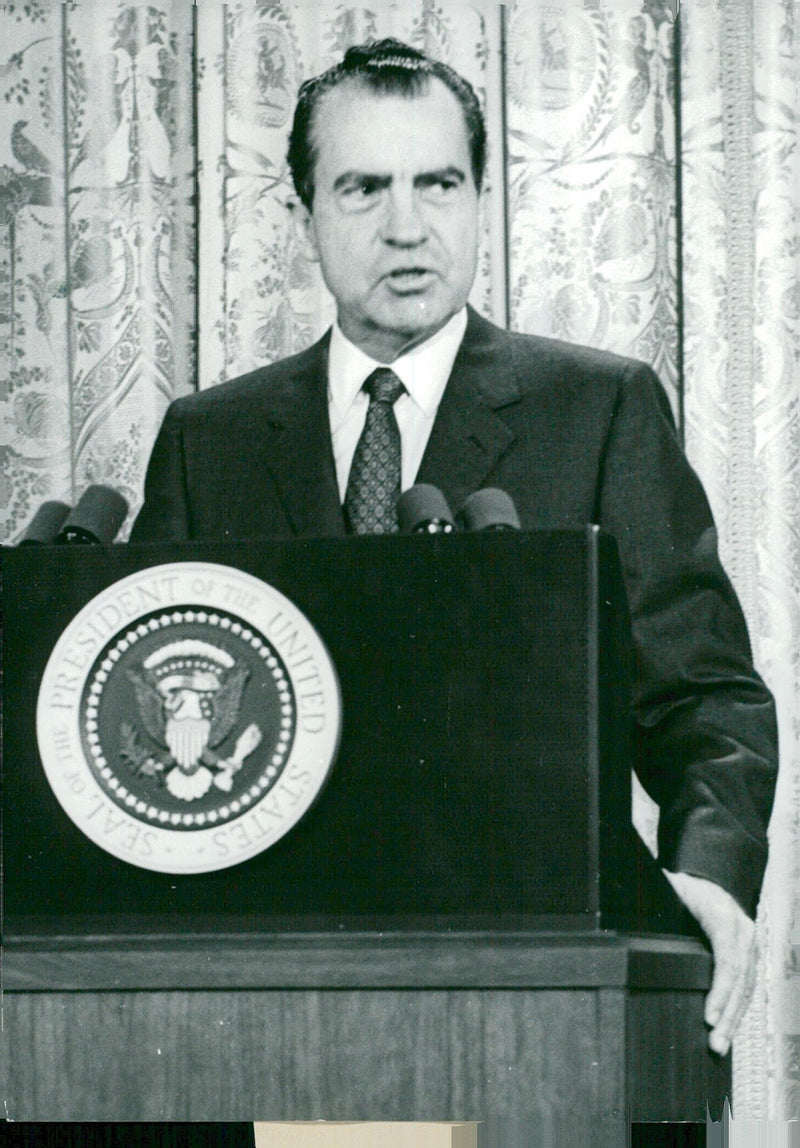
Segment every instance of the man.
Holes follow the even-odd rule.
[[[639,773],[660,806],[659,853],[676,889],[710,938],[716,968],[705,1011],[713,1050],[725,1053],[752,986],[754,915],[766,857],[766,826],[774,792],[776,740],[771,696],[752,668],[743,617],[717,557],[713,524],[703,491],[677,445],[666,397],[649,367],[616,356],[499,330],[466,307],[477,264],[479,199],[485,158],[485,133],[479,106],[470,86],[449,68],[394,40],[350,49],[341,64],[302,86],[288,155],[298,197],[293,210],[300,243],[321,270],[337,304],[337,324],[317,345],[299,355],[172,404],[152,453],[144,506],[131,535],[133,541],[193,538],[257,538],[393,530],[395,495],[417,481],[438,485],[454,507],[482,486],[498,486],[514,497],[524,529],[599,523],[617,537],[630,602],[638,666],[635,696],[640,748]]]

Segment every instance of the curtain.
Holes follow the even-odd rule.
[[[487,112],[490,154],[474,306],[503,325],[611,349],[652,363],[666,387],[690,456],[702,475],[719,524],[722,552],[746,609],[757,663],[779,700],[783,768],[771,831],[772,852],[759,923],[760,962],[757,992],[734,1051],[734,1116],[800,1116],[800,683],[800,461],[798,225],[798,7],[789,0],[691,0],[676,14],[675,0],[378,0],[361,7],[333,0],[199,0],[27,0],[0,8],[4,48],[0,55],[0,258],[3,490],[0,537],[13,542],[46,497],[73,502],[89,483],[107,482],[124,492],[135,514],[152,440],[168,401],[306,347],[329,323],[333,307],[317,272],[296,249],[288,217],[287,137],[297,86],[367,36],[397,35],[447,60],[472,81]],[[635,788],[634,821],[653,844],[658,810]]]
[[[506,56],[509,244],[511,323],[516,329],[556,336],[644,359],[656,369],[678,408],[676,241],[675,92],[672,18],[663,0],[619,0],[613,4],[549,4],[520,0],[509,8]]]
[[[3,129],[0,135],[0,250],[3,304],[3,537],[12,539],[45,497],[72,502],[90,483],[109,482],[137,506],[149,447],[169,399],[192,387],[194,306],[190,284],[194,273],[192,7],[184,2],[118,6],[105,0],[81,0],[81,4],[31,0],[0,11],[6,55],[0,74]]]
[[[777,697],[782,768],[770,834],[770,857],[758,922],[760,955],[757,991],[734,1049],[734,1117],[787,1119],[800,1117],[800,543],[800,99],[800,8],[793,4],[738,0],[723,7],[686,4],[681,11],[681,74],[683,206],[684,396],[687,452],[703,478],[719,525],[722,555],[746,612],[757,665]]]

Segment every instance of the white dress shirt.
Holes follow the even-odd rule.
[[[356,447],[365,423],[370,398],[362,389],[365,380],[378,367],[389,367],[404,384],[406,391],[395,402],[394,409],[401,438],[401,488],[403,492],[414,484],[424,454],[439,405],[466,329],[467,313],[464,307],[438,332],[389,364],[381,363],[368,356],[345,337],[338,324],[334,324],[329,348],[328,371],[329,416],[340,497],[344,503],[349,473]]]

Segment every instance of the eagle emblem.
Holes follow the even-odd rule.
[[[239,737],[232,754],[223,760],[215,751],[236,728],[249,671],[237,663],[227,651],[208,642],[196,639],[186,639],[169,643],[150,654],[139,669],[127,669],[133,686],[142,723],[151,738],[168,753],[166,760],[157,762],[148,772],[163,772],[165,784],[174,797],[189,802],[205,795],[213,784],[226,792],[230,791],[234,774],[262,740],[261,730],[252,722]]]

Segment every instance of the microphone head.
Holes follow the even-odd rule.
[[[28,525],[20,541],[19,545],[46,544],[54,543],[59,532],[70,511],[69,505],[63,502],[55,500],[50,500],[41,504]]]
[[[470,495],[465,501],[458,515],[458,520],[463,529],[470,531],[505,530],[521,530],[521,524],[513,501],[507,493],[497,488],[484,488]]]
[[[452,513],[445,497],[439,489],[429,484],[416,484],[403,493],[398,500],[397,508],[399,528],[402,533],[452,533],[455,528]]]
[[[120,493],[110,487],[102,485],[91,485],[84,493],[64,523],[57,539],[59,543],[112,543],[128,512],[128,502]]]

